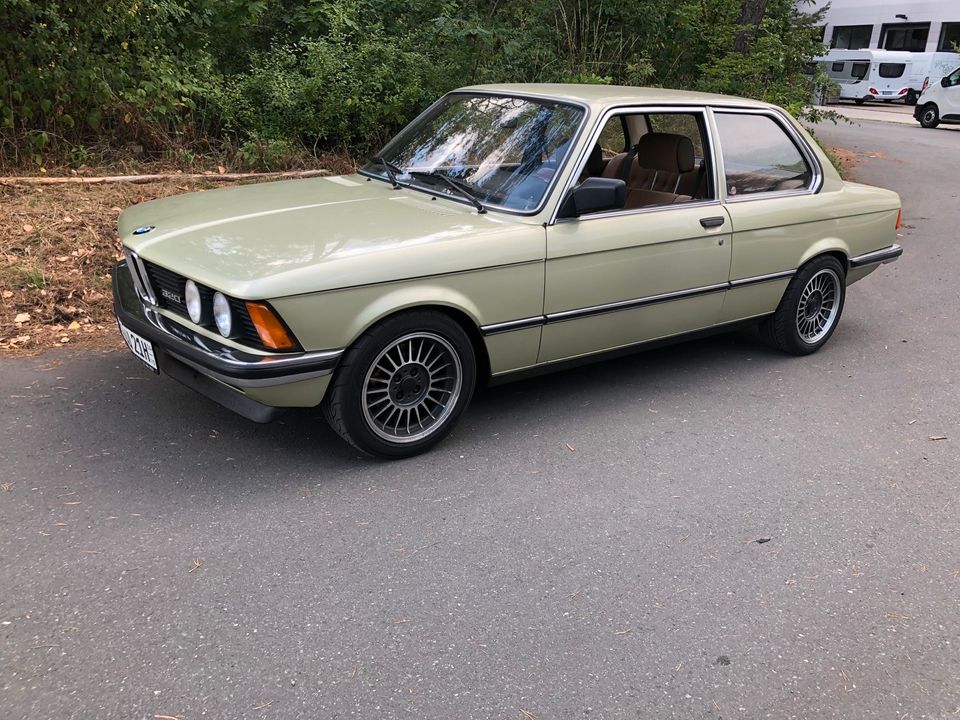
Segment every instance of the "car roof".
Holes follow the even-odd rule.
[[[527,95],[586,104],[594,107],[628,104],[684,104],[745,107],[750,108],[770,108],[769,103],[733,96],[659,88],[589,84],[535,83],[511,83],[478,85],[460,88],[454,92],[466,92],[475,91],[511,95]]]

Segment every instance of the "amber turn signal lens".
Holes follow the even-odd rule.
[[[896,221],[895,229],[898,230],[902,227],[902,209],[898,210],[898,215]]]
[[[295,348],[296,344],[284,325],[270,308],[266,304],[247,301],[246,305],[249,315],[258,333],[263,344],[268,348],[276,350],[287,350]]]

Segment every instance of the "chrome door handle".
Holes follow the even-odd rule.
[[[700,219],[700,224],[705,228],[710,228],[719,227],[723,225],[725,221],[725,218],[721,216],[715,216]]]

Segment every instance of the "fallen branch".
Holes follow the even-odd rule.
[[[173,180],[205,180],[225,182],[234,182],[248,179],[289,178],[302,178],[329,175],[329,171],[321,169],[282,172],[185,174],[170,173],[160,174],[122,176],[82,177],[77,176],[57,177],[24,176],[18,177],[0,177],[0,185],[35,185],[123,183],[140,184]]]

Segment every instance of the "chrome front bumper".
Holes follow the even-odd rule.
[[[280,409],[264,405],[243,395],[243,389],[273,387],[331,375],[344,350],[312,352],[261,354],[239,350],[195,332],[187,326],[171,320],[139,295],[125,259],[116,265],[113,272],[114,309],[119,322],[132,331],[153,343],[160,370],[234,411],[258,422],[269,421]]]

